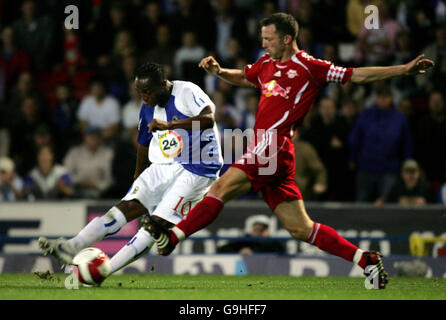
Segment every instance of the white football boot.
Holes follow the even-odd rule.
[[[71,264],[74,257],[76,253],[68,244],[66,238],[60,238],[56,240],[51,240],[41,236],[38,240],[38,244],[44,255],[48,255],[49,254],[53,256],[63,264],[61,265],[67,265]]]

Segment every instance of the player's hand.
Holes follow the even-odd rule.
[[[157,119],[153,119],[147,126],[148,128],[148,132],[150,133],[159,130],[165,130],[169,129],[169,122]]]
[[[221,66],[219,64],[213,56],[210,56],[203,58],[200,62],[198,66],[201,68],[202,68],[207,72],[213,75],[217,75],[219,74],[221,70]]]
[[[419,56],[408,63],[406,65],[407,74],[410,75],[425,74],[426,70],[434,66],[435,64],[432,60],[428,59],[424,59],[424,54],[419,55]]]

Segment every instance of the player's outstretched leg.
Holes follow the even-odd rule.
[[[111,208],[105,215],[95,218],[91,221],[74,237],[68,240],[61,238],[57,240],[51,240],[41,237],[38,242],[43,253],[52,255],[63,264],[71,264],[74,257],[79,251],[96,243],[107,237],[115,234],[129,221],[144,214],[147,210],[137,201],[121,201],[119,204]]]
[[[136,235],[123,247],[113,256],[110,262],[111,264],[111,270],[110,275],[140,258],[142,256],[150,250],[154,243],[154,239],[150,235],[144,228],[140,228]]]
[[[305,241],[318,247],[319,249],[357,264],[365,270],[365,275],[368,276],[369,270],[374,270],[368,266],[375,266],[379,276],[379,289],[384,289],[388,281],[388,276],[384,269],[382,261],[382,254],[374,251],[365,252],[354,245],[341,236],[332,228],[326,225],[314,222],[310,219],[306,211],[302,200],[281,202],[274,211],[290,234],[297,239]]]

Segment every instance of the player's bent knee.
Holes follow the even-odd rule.
[[[300,226],[302,227],[297,227],[287,228],[287,229],[292,237],[297,239],[299,240],[306,241],[311,233],[312,229],[312,227],[310,226]]]
[[[131,200],[129,201],[120,201],[116,206],[117,208],[121,210],[125,217],[128,222],[142,215],[147,212],[147,209],[137,200]]]

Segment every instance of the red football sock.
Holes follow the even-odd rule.
[[[197,231],[202,229],[208,225],[215,220],[222,209],[224,204],[222,200],[215,196],[211,195],[207,195],[204,199],[193,208],[186,216],[186,217],[173,228],[169,230],[170,232],[172,244],[175,245],[180,241]]]
[[[366,263],[362,253],[363,251],[342,237],[332,228],[326,225],[320,224],[315,222],[313,228],[312,232],[306,242],[313,244],[322,250],[345,259],[356,263],[365,269]]]

